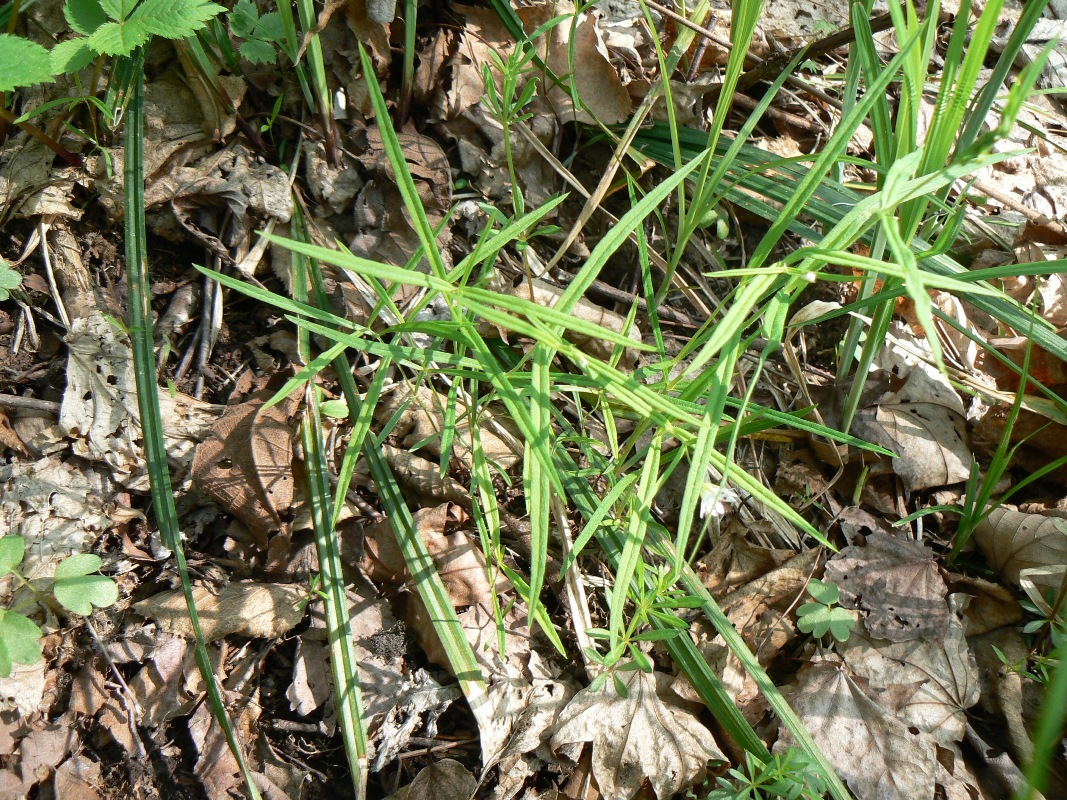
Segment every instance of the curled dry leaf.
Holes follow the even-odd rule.
[[[468,770],[457,761],[450,759],[442,759],[423,768],[410,784],[400,788],[391,796],[390,800],[468,800],[478,788],[478,782]]]
[[[709,761],[726,761],[725,757],[717,747],[712,733],[690,713],[664,701],[657,690],[658,676],[634,670],[627,673],[618,673],[626,689],[626,698],[617,694],[610,680],[599,692],[587,687],[575,696],[561,714],[551,741],[553,751],[573,742],[591,742],[593,771],[602,795],[607,800],[630,800],[648,779],[660,800],[666,800],[696,782],[704,772]]]
[[[417,447],[430,453],[439,459],[441,454],[442,433],[445,428],[448,398],[426,386],[420,386],[413,391],[405,384],[381,400],[376,410],[376,418],[383,424],[402,409],[401,416],[392,432],[396,437],[402,437],[402,445],[409,450]],[[517,428],[509,419],[493,414],[491,409],[481,408],[477,423],[478,435],[486,460],[507,471],[521,460],[522,454],[521,440]],[[470,469],[472,465],[471,415],[466,404],[457,399],[452,454]]]
[[[210,436],[197,447],[192,467],[192,477],[197,488],[247,525],[251,531],[262,536],[283,527],[282,516],[292,505],[294,494],[292,431],[288,423],[293,409],[285,403],[264,408],[269,396],[265,393],[254,399],[231,408],[212,426]]]
[[[433,508],[421,509],[414,514],[415,526],[434,562],[454,606],[461,607],[490,602],[491,592],[484,555],[472,542],[467,533],[458,529],[448,534],[445,529],[453,524],[449,516],[451,507],[447,503]],[[364,567],[371,580],[398,584],[412,580],[405,561],[398,547],[392,525],[387,520],[369,526],[366,530]],[[496,590],[504,591],[508,585],[502,578]]]
[[[824,575],[826,580],[836,584],[841,592],[841,606],[866,611],[865,627],[875,637],[897,642],[926,637],[942,638],[951,617],[946,599],[947,589],[931,551],[922,544],[875,532],[868,537],[865,546],[848,546],[827,563]]]
[[[1039,514],[1027,514],[1000,507],[993,510],[974,530],[973,535],[976,543],[990,565],[1000,576],[1023,588],[1039,606],[1045,604],[1044,594],[1050,589],[1057,592],[1063,587],[1067,562],[1067,521]]]
[[[303,602],[307,591],[298,586],[249,582],[233,582],[224,587],[217,595],[202,587],[195,587],[193,593],[205,640],[214,641],[233,634],[251,638],[275,638],[287,632],[302,619],[306,610]],[[193,636],[184,594],[179,591],[161,593],[132,606],[137,613],[154,621],[165,631],[189,638]]]
[[[925,369],[913,368],[902,387],[894,393],[885,395],[876,403],[858,412],[852,430],[854,434],[896,453],[891,465],[909,492],[963,482],[968,478],[972,456],[966,441],[966,426],[962,402],[951,386],[938,375],[934,377]]]
[[[441,475],[441,470],[436,464],[409,451],[383,444],[381,448],[395,478],[407,494],[416,496],[419,500],[430,504],[453,503],[469,509],[471,504],[470,495],[462,485],[447,475]]]

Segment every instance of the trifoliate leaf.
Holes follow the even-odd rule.
[[[43,648],[37,643],[42,633],[33,622],[24,616],[12,611],[0,610],[0,677],[9,677],[13,663],[32,665],[40,660]]]
[[[0,92],[11,91],[18,87],[53,82],[49,53],[44,47],[21,37],[0,33]]]
[[[64,16],[71,27],[75,32],[88,36],[108,20],[99,0],[67,0],[64,9]]]
[[[94,606],[104,608],[114,604],[118,598],[118,586],[112,579],[102,575],[95,574],[66,578],[56,581],[53,591],[57,600],[68,610],[86,617],[91,614]]]
[[[235,37],[242,39],[252,38],[259,16],[258,7],[250,0],[239,0],[229,15],[228,19],[230,30]]]
[[[821,638],[828,632],[837,640],[843,642],[847,640],[852,629],[855,625],[855,621],[848,610],[838,607],[832,607],[818,602],[804,604],[797,610],[798,618],[798,627],[802,632],[811,634],[817,638]]]
[[[88,575],[99,570],[103,563],[98,555],[87,553],[78,553],[65,558],[56,568],[54,577],[57,582],[64,579]]]
[[[818,602],[827,605],[831,605],[838,602],[840,598],[839,589],[835,584],[826,582],[819,580],[810,580],[807,586],[808,593]]]
[[[54,578],[55,582],[53,589],[56,598],[64,607],[73,612],[85,616],[91,615],[93,606],[101,608],[114,604],[118,597],[118,588],[113,580],[105,576],[94,574],[102,565],[101,559],[93,554],[83,553],[69,556],[57,566]]]
[[[15,535],[7,535],[0,539],[0,577],[5,576],[21,563],[25,550],[25,542],[22,536]]]
[[[253,64],[273,64],[276,60],[276,48],[270,43],[256,39],[252,39],[242,43],[239,48],[240,55]],[[347,416],[347,405],[346,407],[345,416]]]
[[[90,63],[95,58],[96,54],[88,45],[88,38],[78,37],[60,43],[53,48],[50,54],[52,67],[52,71],[57,74],[67,74],[77,72]]]

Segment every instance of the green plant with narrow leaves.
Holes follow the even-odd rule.
[[[38,627],[23,611],[32,606],[46,605],[54,611],[62,609],[83,616],[89,616],[95,608],[107,608],[118,600],[118,588],[114,580],[98,573],[103,563],[98,555],[85,553],[70,555],[57,565],[53,578],[44,584],[28,581],[18,570],[25,554],[25,540],[19,535],[7,535],[0,539],[0,578],[11,575],[16,582],[29,590],[31,596],[15,608],[0,609],[0,677],[9,677],[14,664],[31,665],[40,661],[43,652],[39,642],[42,632]]]
[[[746,753],[744,769],[731,768],[726,775],[716,778],[715,787],[706,794],[689,794],[688,798],[704,800],[820,800],[826,792],[825,783],[802,752],[791,748],[784,753],[775,753],[770,759],[762,760]]]

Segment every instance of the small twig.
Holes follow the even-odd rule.
[[[19,121],[17,117],[9,111],[0,106],[0,119],[9,124],[16,125],[53,151],[71,166],[80,169],[84,163],[80,155],[72,153],[37,127],[26,121]]]
[[[59,414],[61,403],[56,401],[50,401],[7,394],[0,394],[0,407],[11,408],[22,408]]]

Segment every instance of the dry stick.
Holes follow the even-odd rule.
[[[1063,224],[1049,218],[1035,209],[1028,207],[1011,195],[985,183],[975,180],[972,184],[973,188],[999,202],[1007,208],[1022,215],[1034,226],[1049,233],[1058,239],[1062,239],[1067,234],[1067,230]]]
[[[19,396],[7,394],[0,394],[0,407],[16,409],[25,409],[34,410],[58,414],[61,407],[61,402]]]
[[[26,121],[18,121],[16,116],[4,108],[0,108],[0,120],[6,123],[16,125],[46,146],[59,156],[70,165],[80,169],[83,165],[83,160],[80,155],[72,153],[37,127]]]

